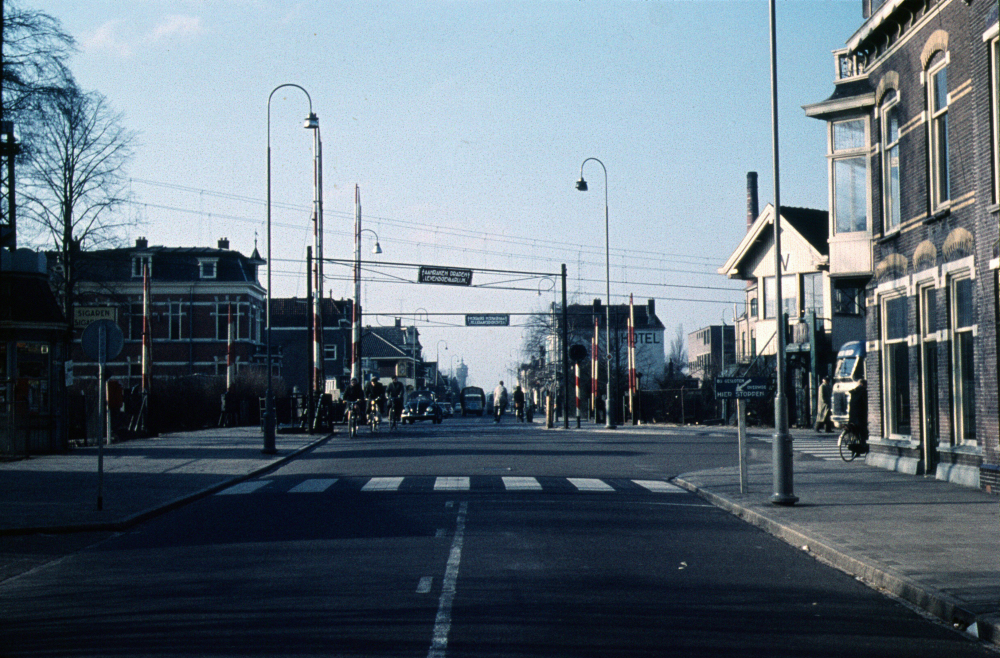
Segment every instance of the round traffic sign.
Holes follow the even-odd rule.
[[[116,321],[108,319],[101,319],[90,323],[85,329],[81,338],[82,347],[87,356],[102,363],[115,358],[120,354],[124,344],[123,334]]]

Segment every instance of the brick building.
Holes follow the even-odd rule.
[[[289,389],[297,388],[303,394],[310,389],[311,376],[310,371],[313,347],[310,338],[310,325],[313,321],[314,307],[313,301],[305,298],[271,298],[272,357]],[[325,297],[323,304],[322,332],[323,337],[325,392],[335,388],[343,389],[345,376],[350,373],[350,324],[353,312],[353,299],[335,300]]]
[[[120,356],[107,364],[107,373],[127,388],[140,384],[143,313],[143,266],[147,266],[150,275],[153,378],[195,375],[225,375],[230,316],[235,326],[234,349],[237,370],[250,366],[264,367],[264,352],[266,291],[258,281],[258,267],[265,263],[256,251],[249,257],[230,249],[228,240],[219,240],[217,248],[178,248],[149,245],[145,238],[139,238],[133,247],[80,252],[75,265],[77,275],[73,351],[74,377],[84,381],[97,379],[97,364],[85,356],[78,340],[90,320],[102,317],[116,319],[124,334],[124,347]]]
[[[836,54],[834,92],[827,100],[804,107],[807,115],[827,122],[830,213],[830,274],[837,290],[864,289],[871,464],[974,486],[994,487],[998,479],[997,337],[996,326],[998,251],[998,54],[997,3],[980,0],[862,0],[861,25]]]

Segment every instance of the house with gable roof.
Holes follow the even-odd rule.
[[[764,372],[773,368],[777,349],[776,330],[785,322],[789,405],[792,425],[811,426],[816,388],[822,377],[831,373],[837,352],[844,343],[865,338],[864,309],[840,307],[829,274],[829,220],[827,211],[786,206],[781,207],[782,299],[776,300],[774,237],[775,208],[770,203],[758,214],[756,210],[756,174],[748,177],[748,200],[747,233],[719,272],[729,278],[746,281],[744,312],[735,319],[735,356],[742,369]]]

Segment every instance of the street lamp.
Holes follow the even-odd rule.
[[[285,87],[296,87],[306,94],[309,104],[309,114],[305,121],[304,128],[316,130],[316,139],[318,145],[319,134],[318,119],[312,110],[311,98],[307,91],[297,84],[285,83],[274,88],[268,97],[267,110],[267,260],[268,264],[266,310],[266,353],[267,383],[263,424],[264,442],[263,453],[272,454],[276,453],[275,440],[275,420],[272,375],[271,305],[272,295],[272,279],[273,261],[272,257],[271,186],[271,145],[270,116],[271,102],[275,93]],[[317,221],[321,221],[321,205],[316,205]],[[313,182],[318,185],[318,169]],[[321,252],[317,252],[317,260],[321,262]],[[319,157],[318,147],[315,157]],[[316,195],[320,194],[317,188]]]
[[[362,323],[360,302],[361,288],[361,236],[363,232],[368,232],[375,236],[376,241],[372,253],[381,255],[382,251],[379,242],[379,237],[375,231],[361,228],[361,212],[359,186],[356,186],[356,217],[354,279],[355,286],[354,315],[353,328],[351,378],[362,378],[361,367],[362,352],[361,335],[361,323]]]
[[[360,230],[361,233],[368,232],[375,236],[376,241],[371,253],[377,255],[383,253],[379,241],[379,237],[375,231],[370,229],[365,228]]]
[[[605,224],[606,246],[606,280],[607,284],[606,295],[606,335],[607,369],[608,376],[607,385],[607,399],[605,405],[606,429],[615,429],[611,413],[614,398],[613,391],[611,356],[612,343],[611,338],[611,314],[610,291],[610,263],[609,240],[608,201],[607,169],[598,158],[587,158],[582,162],[580,177],[576,184],[576,188],[580,191],[588,191],[588,186],[583,176],[583,166],[592,159],[603,167],[605,179]]]

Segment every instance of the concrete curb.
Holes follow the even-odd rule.
[[[673,483],[695,494],[718,507],[778,538],[794,547],[805,550],[838,569],[855,577],[870,587],[887,592],[941,619],[955,627],[988,642],[997,643],[1000,639],[1000,619],[995,615],[978,616],[946,593],[915,581],[894,571],[882,564],[853,557],[830,545],[819,540],[794,524],[782,523],[743,506],[727,498],[713,493],[685,480],[681,476],[670,479]]]
[[[120,520],[98,523],[70,524],[58,526],[46,526],[0,529],[0,536],[19,536],[37,534],[67,534],[89,532],[121,532],[141,523],[205,497],[212,495],[235,484],[257,477],[282,466],[288,462],[330,440],[335,435],[331,433],[280,458],[244,474],[235,476],[195,492],[183,495],[161,504]]]

